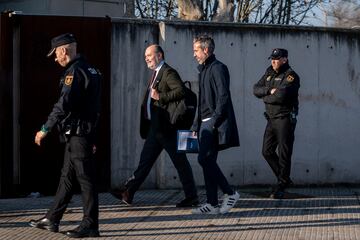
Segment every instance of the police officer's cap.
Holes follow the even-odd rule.
[[[56,48],[60,46],[61,46],[75,42],[76,42],[76,40],[73,34],[69,33],[65,33],[65,34],[60,35],[56,37],[52,38],[51,43],[51,49],[47,55],[47,57],[49,57],[54,53]]]
[[[283,57],[288,57],[288,51],[285,49],[280,48],[276,48],[274,49],[273,49],[271,54],[268,59],[272,59],[277,60]]]

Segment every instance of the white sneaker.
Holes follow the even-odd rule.
[[[224,197],[223,201],[220,208],[220,213],[225,213],[229,212],[230,209],[234,207],[236,203],[239,199],[240,198],[240,194],[239,193],[235,191],[236,192],[232,195],[229,195],[225,194]]]
[[[220,210],[219,212],[219,206],[212,206],[212,205],[208,203],[201,206],[202,207],[192,209],[192,213],[195,214],[219,214]]]

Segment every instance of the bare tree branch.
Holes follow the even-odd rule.
[[[356,27],[360,25],[360,1],[358,0],[344,0],[344,1],[334,4],[328,12],[329,16],[333,17],[333,26],[336,27],[345,27],[347,28],[352,27]]]
[[[226,21],[230,22],[234,21],[248,23],[273,24],[293,24],[297,25],[302,23],[309,15],[314,7],[330,0],[135,0],[136,6],[135,15],[142,18],[165,19],[173,17],[177,17],[184,20]],[[333,15],[336,20],[338,14],[342,11],[336,11]],[[360,1],[360,0],[343,0],[349,2]]]
[[[144,14],[140,6],[140,4],[139,0],[136,0],[136,10],[140,12],[139,13],[141,17],[141,18],[145,18]]]

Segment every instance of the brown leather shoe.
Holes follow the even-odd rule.
[[[116,198],[120,200],[127,205],[131,205],[134,197],[134,194],[129,193],[129,192],[127,189],[121,190],[116,189],[118,190],[113,189],[115,190],[110,190],[110,194]]]
[[[128,205],[131,205],[134,197],[134,194],[131,194],[128,190],[124,190],[124,192],[123,190],[121,194],[122,198],[122,202]]]
[[[122,191],[114,189],[111,189],[109,192],[112,196],[120,200],[122,200]]]

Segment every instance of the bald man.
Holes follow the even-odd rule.
[[[175,111],[175,105],[170,103],[182,100],[185,96],[185,87],[177,71],[164,62],[164,53],[162,49],[159,45],[150,45],[145,52],[145,61],[148,67],[152,72],[142,104],[141,109],[140,135],[145,141],[141,154],[139,164],[137,168],[134,172],[120,188],[112,191],[113,196],[118,198],[128,205],[132,204],[135,193],[147,177],[152,167],[163,149],[168,153],[177,171],[185,193],[185,198],[180,202],[176,204],[176,207],[190,207],[195,206],[199,203],[192,170],[185,153],[177,153],[177,127],[170,123],[168,115]]]

